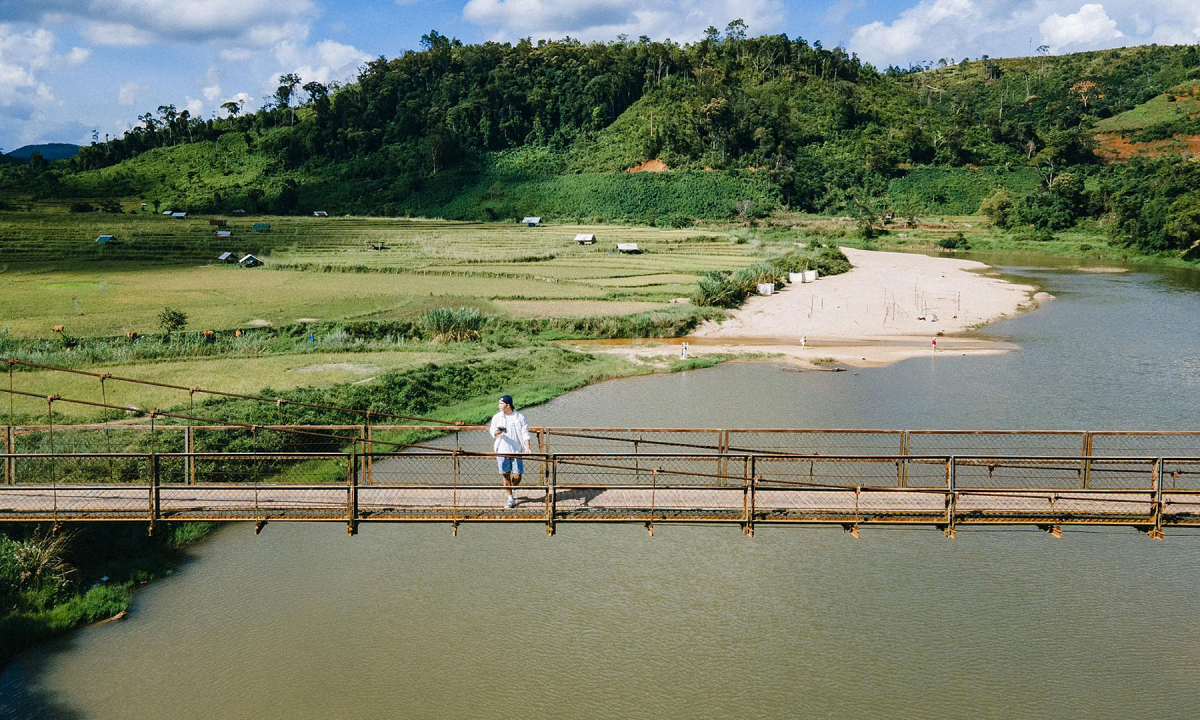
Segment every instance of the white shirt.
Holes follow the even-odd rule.
[[[506,414],[502,411],[498,411],[491,420],[489,431],[494,437],[494,452],[506,454],[524,453],[524,445],[530,441],[530,433],[526,419],[521,413],[514,410],[511,414]],[[506,431],[495,437],[496,431],[502,427]]]

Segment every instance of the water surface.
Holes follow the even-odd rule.
[[[256,538],[248,525],[222,529],[179,574],[138,593],[130,621],[89,628],[21,656],[0,678],[0,717],[120,718],[156,714],[178,718],[473,717],[722,717],[1023,718],[1065,713],[1082,718],[1191,717],[1200,698],[1195,669],[1200,663],[1200,536],[1168,531],[1167,542],[1154,542],[1130,530],[1066,530],[1060,541],[1036,531],[962,527],[953,542],[934,530],[865,528],[857,541],[838,529],[761,528],[752,540],[733,528],[658,526],[653,539],[639,526],[561,526],[553,539],[536,527],[464,526],[454,539],[448,526],[366,525],[351,539],[341,525],[271,524]],[[1059,296],[1033,313],[989,326],[987,334],[1020,344],[1019,353],[961,359],[945,353],[884,368],[838,373],[800,372],[764,364],[732,363],[714,369],[601,383],[525,411],[533,425],[1153,429],[1196,428],[1200,397],[1200,286],[1194,273],[1071,274],[1060,270],[1008,268]]]

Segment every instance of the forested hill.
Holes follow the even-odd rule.
[[[10,193],[20,186],[43,196],[135,199],[199,211],[257,210],[370,214],[417,214],[472,219],[506,219],[532,213],[558,219],[619,219],[684,225],[696,219],[762,215],[784,206],[818,212],[977,212],[981,204],[997,223],[1052,232],[1088,219],[1105,220],[1118,236],[1152,249],[1186,248],[1200,238],[1200,176],[1186,151],[1200,132],[1198,112],[1161,113],[1154,108],[1194,96],[1200,81],[1200,48],[1151,46],[1057,56],[975,61],[879,70],[840,50],[781,36],[748,37],[738,22],[693,44],[624,40],[608,43],[554,42],[466,45],[432,31],[419,52],[368,62],[355,82],[334,88],[290,75],[263,109],[252,111],[228,103],[220,119],[201,120],[167,105],[141,116],[141,125],[121,139],[84,148],[66,164],[2,169]],[[647,168],[670,172],[624,173]]]

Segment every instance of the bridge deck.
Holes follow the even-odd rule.
[[[347,522],[351,531],[362,521],[492,521],[544,523],[551,533],[560,522],[728,523],[740,525],[747,533],[764,524],[840,524],[850,529],[873,524],[934,525],[952,533],[956,526],[978,524],[1030,524],[1049,528],[1072,524],[1130,525],[1157,535],[1167,526],[1200,526],[1200,457],[1132,457],[1060,455],[900,455],[745,453],[536,453],[524,456],[526,475],[516,494],[517,506],[508,510],[493,453],[424,450],[405,453],[11,453],[0,456],[13,483],[0,486],[0,521],[274,521],[291,520]]]

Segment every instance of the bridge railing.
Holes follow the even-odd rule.
[[[738,523],[750,533],[756,524],[835,523],[851,528],[878,523],[921,523],[949,529],[965,524],[1124,524],[1159,533],[1165,525],[1200,525],[1200,457],[1133,457],[1066,455],[834,455],[631,453],[534,453],[523,456],[524,470],[516,507],[508,510],[495,453],[417,451],[407,452],[54,453],[5,453],[2,460],[16,463],[22,481],[0,488],[0,520],[77,520],[344,520],[351,524],[377,520],[492,520],[545,522],[551,531],[557,521]]]

